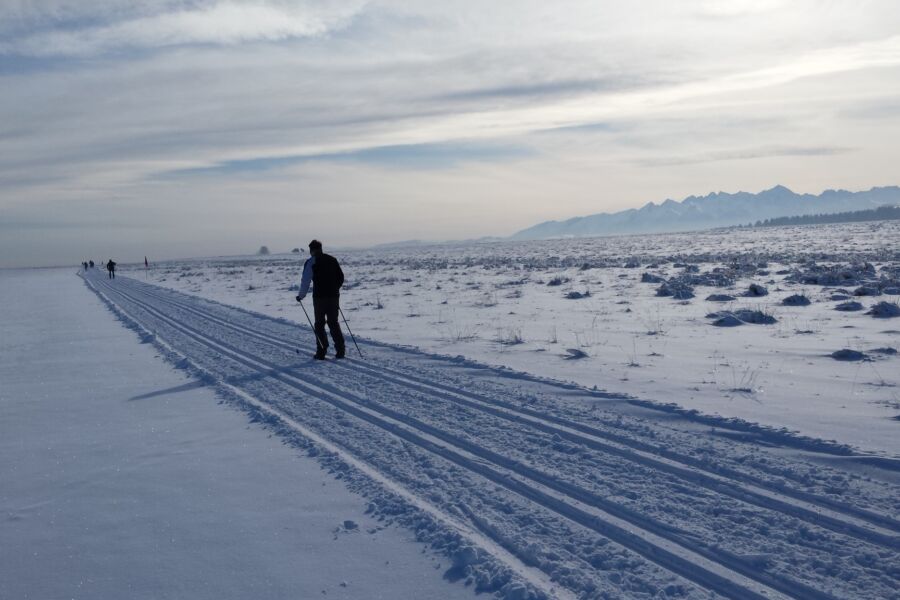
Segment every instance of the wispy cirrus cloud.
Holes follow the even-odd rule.
[[[510,160],[535,157],[535,151],[528,146],[490,143],[437,143],[373,147],[352,151],[315,154],[263,157],[250,159],[226,161],[209,166],[171,171],[158,174],[160,178],[185,177],[197,175],[228,175],[244,173],[257,173],[285,168],[304,163],[315,162],[354,163],[382,166],[395,169],[440,169],[453,168],[472,162]]]
[[[78,57],[134,49],[151,49],[190,44],[227,45],[248,42],[273,41],[320,36],[345,26],[360,9],[365,2],[306,3],[302,2],[228,0],[212,2],[167,2],[155,7],[137,5],[137,9],[113,11],[109,16],[88,11],[80,15],[74,11],[45,14],[51,26],[58,20],[62,23],[49,30],[41,28],[49,23],[33,17],[37,30],[18,35],[0,45],[0,53],[39,57],[66,56]]]
[[[640,166],[653,167],[687,165],[714,162],[748,160],[777,157],[801,157],[832,156],[852,152],[854,148],[844,147],[830,147],[810,146],[806,147],[782,146],[747,148],[726,150],[697,155],[675,156],[640,159],[635,162]]]

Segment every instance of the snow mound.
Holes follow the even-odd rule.
[[[478,549],[472,545],[462,544],[452,555],[453,567],[462,568],[475,564],[479,562],[479,556]]]
[[[891,318],[900,316],[900,308],[897,304],[883,301],[871,307],[872,308],[865,313],[876,318]]]
[[[736,298],[733,296],[726,294],[712,294],[706,297],[706,301],[719,302],[727,302],[734,301]]]
[[[641,277],[641,283],[662,283],[665,281],[663,277],[648,272],[644,272]]]

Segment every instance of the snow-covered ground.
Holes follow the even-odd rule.
[[[900,481],[896,435],[896,319],[834,310],[837,294],[890,308],[897,276],[897,225],[861,225],[529,243],[339,252],[349,279],[343,302],[365,358],[314,362],[312,335],[293,297],[301,256],[182,261],[123,271],[112,281],[97,269],[77,277],[57,271],[3,273],[4,322],[0,448],[1,504],[6,517],[0,528],[0,597],[319,597],[450,598],[480,592],[508,600],[571,598],[900,599]],[[863,351],[867,361],[835,360],[830,353],[844,348]],[[781,299],[803,292],[812,304],[784,307]],[[769,288],[766,296],[740,296],[753,283]],[[860,392],[836,391],[852,373]],[[704,299],[711,293],[737,296],[724,303]],[[657,296],[664,283],[669,290],[686,297]]]
[[[320,464],[247,419],[246,414],[225,408],[212,390],[164,362],[152,344],[140,344],[134,333],[122,327],[72,269],[0,272],[0,476],[0,599],[11,600],[186,598],[194,599],[373,598],[473,598],[471,590],[442,578],[450,563],[412,540],[409,530],[389,527],[366,513],[366,501],[320,468]]]
[[[341,300],[353,331],[360,336],[450,356],[459,356],[647,401],[745,421],[892,456],[900,456],[900,357],[900,318],[877,318],[866,312],[881,301],[895,306],[900,296],[900,223],[883,222],[836,225],[723,230],[697,233],[531,242],[415,247],[362,251],[335,251],[349,279]],[[305,255],[173,261],[134,274],[146,281],[304,324],[306,319],[292,297]],[[770,324],[745,323],[734,327],[718,327],[713,313],[742,311],[746,320],[773,318]],[[862,360],[837,360],[831,354],[846,349],[863,353]],[[660,284],[641,280],[667,279],[675,296],[658,296]],[[784,300],[798,294],[809,299],[810,305],[785,306]],[[840,304],[859,301],[861,311],[835,310]],[[769,295],[748,295],[751,283],[765,287]],[[712,294],[732,296],[734,300],[710,301]],[[692,289],[693,299],[676,297],[683,289]],[[313,349],[311,338],[298,340]]]

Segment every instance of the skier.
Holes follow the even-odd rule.
[[[92,270],[93,269],[95,265],[93,260],[89,260],[89,266]]]
[[[115,278],[115,271],[116,263],[111,259],[106,263],[106,267],[108,271],[110,280]]]
[[[305,262],[298,294],[295,299],[300,303],[307,296],[311,282],[313,287],[314,327],[317,343],[317,350],[313,358],[324,361],[328,345],[325,327],[326,321],[335,345],[335,359],[342,359],[345,355],[345,342],[338,319],[339,313],[339,293],[344,281],[344,276],[337,259],[323,252],[321,241],[314,240],[309,243],[310,258]]]

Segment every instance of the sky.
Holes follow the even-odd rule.
[[[412,239],[439,240],[504,236],[543,221],[618,210],[718,191],[760,191],[781,183],[800,193],[900,184],[900,4],[893,0],[706,0],[572,1],[218,0],[2,0],[0,18],[0,267],[57,265],[112,258],[120,262],[255,252],[261,245],[282,253],[318,237],[328,248],[361,246]]]

